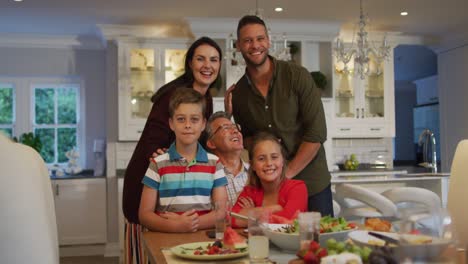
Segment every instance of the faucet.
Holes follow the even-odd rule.
[[[424,129],[422,133],[419,136],[418,144],[419,146],[423,146],[423,162],[419,164],[420,166],[431,169],[432,173],[438,173],[437,166],[436,144],[436,140],[434,134],[431,130],[427,129]],[[428,144],[431,143],[432,156],[432,160],[430,164],[428,161]]]

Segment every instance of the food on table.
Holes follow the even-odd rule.
[[[238,249],[247,248],[247,244],[245,238],[241,237],[237,232],[230,227],[227,227],[224,233],[223,243],[223,247],[226,248]]]
[[[320,233],[327,233],[336,232],[353,229],[357,226],[353,223],[349,223],[342,217],[335,218],[330,216],[326,216],[321,218],[320,223]],[[299,226],[298,221],[296,218],[291,225],[282,226],[282,227],[274,231],[276,231],[286,233],[299,233]]]
[[[191,248],[183,247],[181,253],[181,254],[188,255],[220,255],[235,254],[239,253],[246,252],[246,248],[239,249],[235,249],[223,247],[222,243],[219,241],[217,241],[213,243],[208,243],[205,247],[201,246],[199,246],[195,248]]]
[[[369,230],[377,231],[388,232],[391,230],[392,225],[389,221],[378,218],[367,218],[365,221],[365,228]]]
[[[345,242],[337,242],[335,239],[331,238],[332,239],[328,239],[326,244],[327,246],[328,255],[335,255],[343,253],[352,253],[360,257],[361,260],[365,262],[367,261],[372,251],[372,249],[366,246],[362,247],[356,245],[349,241]],[[346,262],[339,262],[342,263],[348,263]]]
[[[304,264],[316,264],[320,263],[322,258],[327,257],[328,253],[326,248],[322,248],[319,243],[315,241],[311,241],[308,247],[302,249],[298,251],[296,255],[300,258],[306,263]]]
[[[433,240],[432,237],[424,235],[403,235],[403,239],[408,243],[418,245],[423,244],[427,244],[432,243]]]
[[[384,246],[375,249],[371,252],[368,259],[369,263],[383,263],[392,264],[396,264],[399,262],[393,257],[395,256],[393,248],[388,246]]]
[[[362,260],[361,259],[358,255],[351,253],[349,253],[345,252],[337,255],[330,255],[321,259],[321,264],[362,264]]]

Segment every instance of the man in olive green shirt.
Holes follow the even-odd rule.
[[[319,90],[315,85],[309,72],[303,67],[290,63],[278,60],[268,55],[269,39],[264,21],[255,16],[245,16],[239,22],[237,33],[238,37],[237,46],[245,59],[247,67],[244,75],[232,89],[228,90],[227,95],[228,111],[230,107],[229,101],[232,97],[232,111],[235,121],[241,125],[247,145],[249,142],[249,138],[259,131],[268,131],[276,135],[281,141],[288,155],[288,166],[286,177],[305,181],[309,194],[309,211],[318,211],[325,215],[333,215],[333,208],[330,181],[331,177],[327,165],[323,143],[326,139],[326,126],[324,113]]]

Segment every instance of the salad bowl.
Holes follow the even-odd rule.
[[[300,245],[299,236],[299,230],[297,222],[295,220],[293,225],[285,224],[269,224],[265,231],[266,234],[270,240],[272,242],[278,247],[283,250],[295,252],[299,250]],[[327,216],[322,218],[320,222],[321,232],[319,235],[319,242],[322,247],[325,247],[327,240],[333,238],[337,241],[343,241],[347,239],[348,233],[357,229],[354,223],[349,223],[343,218],[335,218]]]

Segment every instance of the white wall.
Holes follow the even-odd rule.
[[[441,150],[442,170],[449,171],[457,144],[461,139],[468,139],[468,120],[467,116],[468,110],[468,84],[467,80],[468,66],[468,45],[466,45],[443,52],[438,55],[438,71],[439,79],[438,83],[439,91],[440,117]]]
[[[105,104],[106,106],[105,89],[105,50],[81,50],[66,48],[20,48],[0,47],[0,76],[29,77],[48,77],[77,76],[83,79],[86,88],[85,95],[86,107],[85,111],[86,115],[86,155],[85,168],[94,168],[93,139],[106,139]]]

